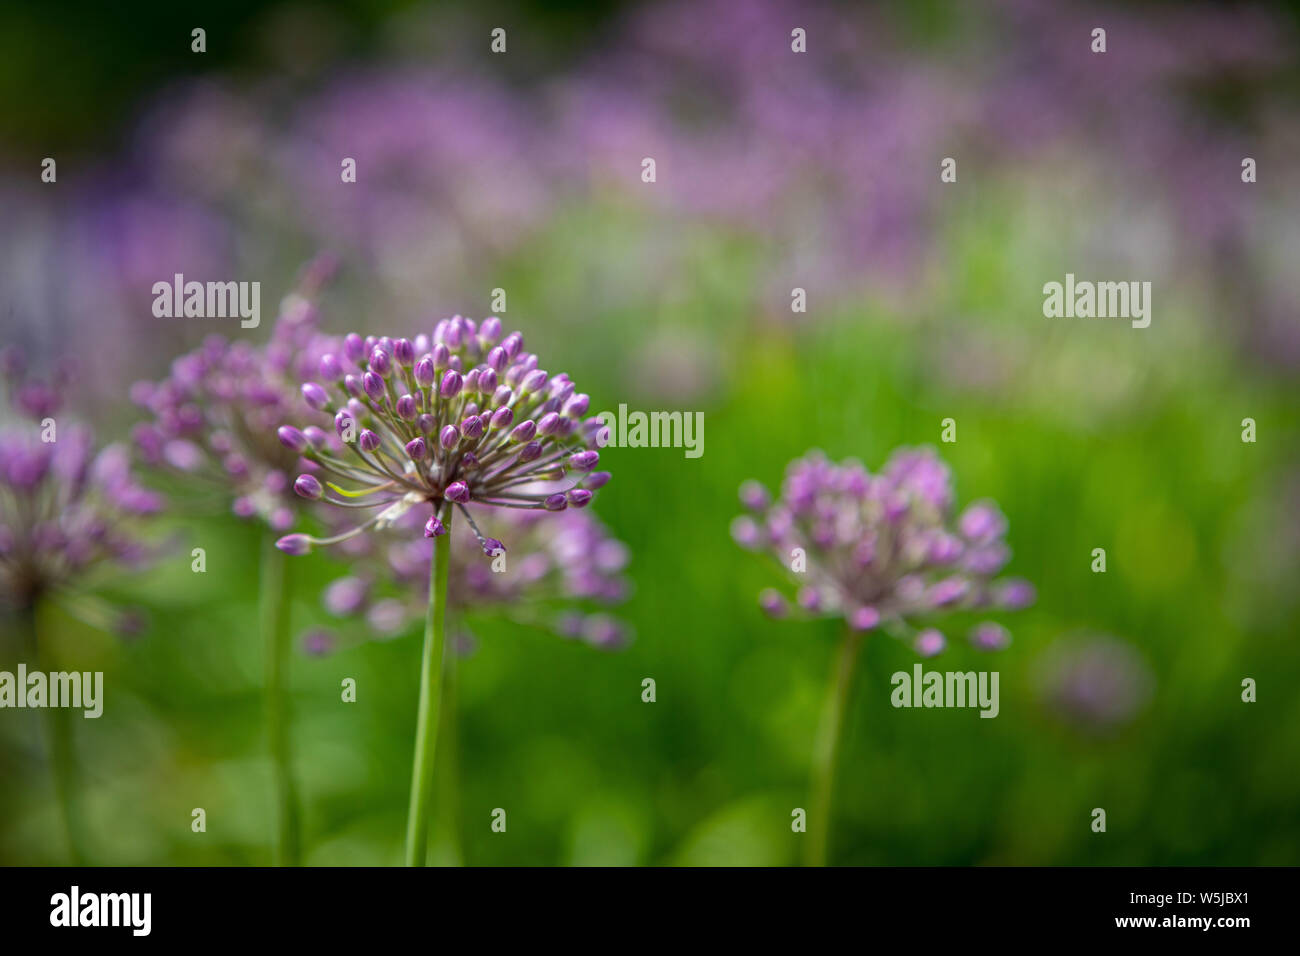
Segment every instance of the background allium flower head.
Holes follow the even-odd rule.
[[[975,502],[956,515],[949,469],[931,449],[899,449],[877,475],[852,460],[836,465],[818,451],[790,463],[777,501],[757,482],[745,482],[739,496],[749,513],[734,519],[732,535],[742,547],[772,553],[799,586],[794,606],[806,616],[841,616],[852,629],[863,631],[894,622],[908,622],[962,609],[1019,609],[1033,602],[1033,588],[1021,579],[995,579],[1011,556],[1004,541],[1007,521],[994,502]],[[997,649],[1009,643],[1010,635],[997,624],[983,622],[970,633],[971,643],[982,649]],[[937,654],[947,645],[943,633],[929,626],[916,635],[912,645],[923,657]],[[772,617],[791,613],[791,607],[777,591],[765,589],[759,603]],[[793,572],[795,548],[806,555],[806,571]]]
[[[457,536],[450,549],[449,608],[462,622],[466,612],[499,610],[518,622],[545,627],[564,637],[580,639],[603,649],[621,648],[629,641],[625,626],[605,611],[589,611],[590,606],[608,607],[625,600],[631,587],[624,574],[629,558],[628,550],[590,511],[572,509],[554,516],[538,511],[498,511],[482,519],[487,530],[511,541],[507,570],[495,572],[472,536]],[[416,624],[426,613],[433,541],[422,534],[423,518],[414,508],[400,518],[388,534],[355,537],[349,544],[350,557],[372,559],[357,561],[359,570],[333,581],[321,596],[326,611],[337,619],[364,615],[371,630],[392,635]]]
[[[1151,669],[1137,649],[1122,640],[1107,635],[1086,635],[1063,638],[1046,649],[1035,664],[1035,686],[1040,688],[1043,702],[1052,713],[1075,730],[1089,734],[1105,734],[1116,730],[1132,721],[1147,703],[1155,683]]]
[[[523,336],[515,331],[501,338],[501,321],[491,316],[480,323],[458,316],[440,321],[431,334],[409,339],[345,336],[338,352],[328,352],[319,359],[317,376],[301,386],[302,401],[320,415],[333,416],[331,431],[285,425],[279,429],[280,440],[303,456],[310,468],[292,484],[298,495],[344,508],[373,509],[375,513],[353,529],[323,539],[295,533],[277,542],[286,553],[305,553],[312,545],[342,542],[366,530],[389,528],[415,508],[427,538],[445,534],[449,502],[462,510],[484,554],[493,555],[506,545],[482,534],[466,505],[472,502],[503,508],[556,512],[585,507],[610,474],[593,470],[600,457],[595,447],[600,418],[585,418],[590,403],[565,373],[553,374],[539,367],[538,356],[523,350]]]
[[[90,428],[51,420],[49,432],[41,422],[58,407],[58,389],[24,379],[10,394],[29,396],[14,403],[28,421],[6,423],[0,429],[0,603],[17,610],[31,609],[37,599],[53,592],[81,588],[87,573],[105,564],[138,567],[154,553],[137,532],[137,518],[158,512],[163,504],[160,496],[135,482],[126,448],[114,444],[97,451]],[[22,364],[19,354],[8,350],[3,357],[7,382],[21,375]]]
[[[302,500],[294,494],[290,480],[300,452],[277,436],[276,428],[300,403],[298,382],[306,370],[302,363],[330,348],[334,341],[318,332],[316,307],[297,292],[285,298],[268,343],[262,346],[211,335],[199,348],[173,361],[170,375],[158,383],[138,382],[132,387],[131,399],[152,414],[152,420],[137,426],[133,434],[138,452],[147,463],[185,475],[188,491],[213,490],[230,502],[231,510],[240,517],[261,519],[277,532],[290,529]]]

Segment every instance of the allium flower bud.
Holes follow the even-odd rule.
[[[358,438],[358,443],[361,449],[368,453],[372,453],[379,449],[381,442],[379,435],[368,429],[363,429]]]
[[[507,407],[501,407],[496,410],[491,417],[490,424],[491,429],[495,431],[509,427],[513,421],[514,415],[513,410]]]
[[[427,388],[431,386],[435,380],[436,372],[432,359],[426,356],[415,363],[413,373],[415,379],[418,385],[423,388]]]
[[[466,439],[472,440],[476,440],[482,436],[484,432],[484,422],[482,417],[477,415],[471,415],[462,421],[460,428],[462,433]]]
[[[393,358],[401,367],[410,367],[415,360],[415,352],[413,344],[409,339],[402,338],[395,341],[393,347]]]
[[[561,493],[551,495],[544,499],[544,508],[548,511],[557,512],[565,510],[568,504],[566,496]]]
[[[381,348],[377,347],[370,354],[368,363],[369,371],[381,377],[386,377],[392,369],[392,359],[388,352]]]
[[[593,494],[585,489],[577,488],[567,492],[567,499],[570,505],[576,508],[582,508],[588,506]]]
[[[292,451],[299,452],[306,450],[308,442],[302,431],[291,426],[281,426],[277,431],[277,435],[282,445]]]
[[[292,534],[280,538],[276,542],[276,548],[287,554],[297,556],[304,555],[310,552],[312,543],[310,537],[304,534]]]
[[[294,483],[294,490],[300,497],[311,500],[318,500],[322,498],[324,490],[319,480],[310,474],[303,474],[298,476]]]
[[[379,375],[372,371],[367,371],[363,377],[363,386],[366,394],[373,402],[382,403],[386,397],[387,393],[384,379]]]
[[[450,369],[444,373],[440,383],[439,392],[440,396],[444,399],[449,399],[453,398],[460,393],[462,387],[463,381],[462,375],[454,369]]]
[[[462,481],[457,481],[447,486],[445,493],[446,497],[453,502],[462,503],[470,500],[470,490],[468,484]]]
[[[321,357],[319,364],[319,371],[322,378],[328,381],[339,381],[343,379],[345,373],[343,368],[336,356],[332,353],[327,353]]]
[[[516,443],[520,443],[530,441],[536,432],[536,421],[529,419],[522,422],[513,429],[509,437],[509,440]]]
[[[301,390],[304,398],[308,405],[317,410],[325,409],[329,402],[329,397],[326,391],[319,385],[312,382],[308,382],[303,385]]]
[[[590,471],[599,461],[599,453],[593,450],[586,450],[572,454],[568,460],[570,467],[580,471]]]
[[[926,628],[916,634],[914,641],[914,648],[919,655],[926,658],[936,656],[946,648],[946,639],[941,632],[933,628]]]
[[[460,437],[459,431],[455,425],[448,424],[444,427],[440,433],[439,440],[442,448],[449,450],[455,447],[459,443]]]
[[[417,403],[413,396],[408,394],[401,397],[396,401],[395,410],[398,417],[407,422],[413,422],[417,419],[418,410]]]
[[[357,333],[350,333],[343,339],[343,349],[345,357],[355,363],[359,363],[365,353],[365,347],[362,339]]]
[[[406,443],[405,450],[409,458],[414,461],[423,461],[428,455],[428,449],[424,438],[418,437]]]
[[[431,538],[441,536],[447,533],[444,524],[437,515],[432,515],[427,521],[424,527],[424,537]]]

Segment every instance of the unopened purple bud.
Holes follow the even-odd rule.
[[[491,417],[490,424],[492,430],[497,430],[509,427],[513,421],[514,415],[513,410],[508,407],[501,407],[496,410]]]
[[[500,346],[496,346],[490,350],[486,358],[486,363],[490,369],[499,373],[506,365],[508,361],[508,357],[504,349]]]
[[[521,422],[514,428],[509,437],[512,442],[528,442],[533,438],[536,432],[536,422],[530,418]]]
[[[933,657],[942,652],[946,646],[946,639],[941,632],[933,628],[927,628],[917,633],[913,645],[916,652],[923,657]]]
[[[307,449],[307,440],[301,431],[295,427],[286,425],[280,427],[277,431],[277,435],[282,445],[292,451],[301,453]]]
[[[499,377],[496,371],[489,367],[480,370],[478,381],[478,390],[484,394],[490,394],[495,391],[499,384]]]
[[[336,431],[340,438],[346,439],[349,432],[355,437],[355,430],[356,424],[355,420],[349,412],[345,410],[341,410],[335,415],[334,422]]]
[[[422,433],[426,435],[432,434],[437,424],[437,420],[434,415],[427,413],[419,416],[417,422],[417,426]]]
[[[408,339],[402,338],[395,341],[393,345],[393,357],[400,366],[407,367],[411,366],[415,359],[415,349],[413,343]]]
[[[368,453],[373,453],[381,446],[381,440],[378,434],[369,429],[363,429],[358,438],[358,443],[361,449]]]
[[[460,439],[460,435],[459,431],[455,425],[448,424],[440,431],[439,441],[442,448],[449,450],[455,447],[458,443]]]
[[[589,471],[599,462],[599,453],[593,450],[587,450],[575,453],[569,457],[568,462],[570,466],[576,470],[583,471]]]
[[[521,450],[518,457],[521,462],[532,462],[541,456],[542,450],[542,443],[538,441],[529,441]]]
[[[449,500],[459,503],[463,503],[470,500],[471,494],[468,484],[463,481],[456,481],[447,486],[445,491],[445,495]]]
[[[324,490],[319,480],[310,474],[303,474],[298,476],[294,483],[294,490],[300,497],[310,500],[318,500],[322,498]]]
[[[1008,610],[1018,610],[1028,607],[1033,604],[1036,597],[1035,589],[1026,579],[1012,578],[999,583],[995,591],[995,600],[998,605]]]
[[[344,387],[348,394],[354,398],[361,398],[364,394],[364,389],[361,377],[351,374],[347,374],[344,378]]]
[[[397,415],[403,420],[409,422],[415,421],[418,413],[418,407],[416,401],[413,396],[408,394],[400,397],[396,403],[395,408]]]
[[[304,534],[292,534],[281,538],[276,541],[276,547],[284,553],[295,556],[305,555],[311,551],[311,538]]]
[[[302,385],[301,390],[302,394],[308,405],[315,409],[320,410],[325,408],[329,403],[329,397],[327,392],[318,384],[309,382]]]
[[[504,545],[500,540],[492,538],[487,538],[482,543],[482,549],[487,556],[494,557],[506,551]]]
[[[589,407],[590,401],[590,397],[583,392],[570,398],[565,404],[563,408],[563,414],[569,418],[580,418],[585,415]]]
[[[372,371],[367,371],[363,378],[364,389],[367,395],[375,402],[381,402],[386,395],[386,390],[384,379],[378,374]]]
[[[582,486],[592,491],[597,490],[607,484],[613,475],[607,471],[601,471],[599,472],[593,472],[585,477],[582,481]]]
[[[414,461],[420,461],[425,459],[428,454],[428,449],[424,438],[418,437],[406,443],[405,450],[408,456]]]
[[[445,526],[437,515],[432,515],[425,524],[424,529],[424,535],[427,539],[441,536],[447,533]]]
[[[740,500],[743,506],[754,511],[764,510],[770,503],[770,494],[764,486],[757,481],[749,480],[742,483],[740,490]]]
[[[432,359],[426,356],[416,362],[413,372],[417,384],[423,388],[427,388],[432,385],[436,377],[436,371]]]
[[[544,370],[538,369],[529,373],[523,380],[522,387],[522,391],[526,393],[531,393],[539,391],[544,388],[549,380],[549,374]]]
[[[479,369],[475,368],[466,373],[464,377],[463,387],[466,392],[474,393],[479,391],[479,385],[480,373]]]
[[[874,607],[864,606],[855,609],[849,616],[848,621],[851,628],[857,631],[867,631],[876,627],[881,622],[880,614]]]
[[[307,426],[303,431],[303,435],[309,444],[316,450],[323,450],[326,446],[328,442],[326,433],[320,428],[316,426]]]
[[[788,605],[780,593],[770,588],[766,588],[759,594],[759,605],[766,614],[773,618],[780,618],[785,616],[788,610]]]
[[[548,496],[543,503],[544,507],[547,511],[556,512],[566,510],[568,502],[563,492]]]
[[[523,344],[523,338],[521,333],[516,331],[508,334],[501,344],[501,346],[510,360],[514,360],[522,348]]]
[[[567,499],[570,505],[576,508],[582,508],[587,506],[591,500],[592,496],[591,492],[580,488],[571,489],[566,493]]]
[[[365,347],[363,339],[355,332],[346,335],[343,341],[343,348],[344,354],[351,362],[358,363],[365,353]]]
[[[321,357],[319,364],[319,370],[321,377],[328,380],[337,382],[344,377],[344,371],[336,356],[332,353],[327,353]]]
[[[1004,533],[1006,529],[1006,520],[996,506],[991,503],[975,503],[968,507],[959,520],[959,527],[963,536],[970,541],[986,541]]]
[[[811,612],[815,612],[821,609],[823,604],[820,592],[815,588],[806,586],[799,589],[797,596],[798,604],[804,609]]]
[[[450,368],[443,376],[440,384],[439,391],[440,396],[445,399],[449,399],[455,397],[461,390],[463,382],[463,378],[460,373]]]
[[[369,370],[380,376],[387,376],[391,370],[392,366],[391,356],[382,348],[377,347],[370,353],[369,360]]]
[[[539,434],[546,436],[554,434],[559,428],[561,419],[558,413],[552,411],[542,416],[537,423],[537,430]]]
[[[501,384],[493,394],[491,404],[498,407],[509,405],[514,396],[513,390],[509,387]]]
[[[979,649],[988,651],[1001,650],[1008,646],[1011,641],[1011,635],[1006,628],[994,622],[986,621],[974,626],[969,635],[969,639],[972,645]]]
[[[446,369],[449,364],[451,355],[449,350],[445,344],[438,342],[432,350],[431,355],[436,372]]]
[[[483,319],[478,330],[478,335],[484,342],[489,343],[495,342],[501,333],[502,327],[500,319],[494,316],[490,316]]]
[[[482,417],[477,415],[472,415],[463,420],[460,427],[463,434],[468,440],[475,440],[482,436],[484,429],[484,422]]]

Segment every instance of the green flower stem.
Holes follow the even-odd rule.
[[[459,836],[458,803],[458,741],[457,718],[458,662],[454,639],[446,642],[444,649],[444,673],[440,712],[440,744],[435,772],[439,783],[439,798],[442,804],[440,817],[449,861],[455,865],[464,865]]]
[[[83,867],[87,862],[82,833],[73,729],[74,712],[66,708],[46,707],[44,714],[47,727],[49,756],[55,794],[71,863]],[[57,670],[48,649],[40,639],[37,608],[33,605],[19,612],[20,626],[25,633],[26,646],[32,654],[36,668],[45,671]]]
[[[297,790],[293,772],[288,687],[288,669],[291,646],[289,623],[288,569],[286,556],[274,546],[274,535],[266,535],[264,541],[261,562],[260,623],[265,652],[265,707],[270,753],[273,767],[276,810],[276,828],[273,859],[276,866],[301,866],[301,821]]]
[[[861,632],[848,630],[837,653],[822,719],[814,746],[812,765],[812,792],[808,823],[809,828],[806,861],[808,866],[824,866],[826,862],[832,800],[842,727],[852,682],[854,669],[862,638]]]
[[[421,671],[421,681],[409,808],[405,860],[407,866],[425,866],[426,861],[433,781],[433,771],[441,703],[445,647],[445,613],[447,596],[451,529],[451,511],[447,510],[443,519],[447,533],[436,538],[430,573],[430,601],[426,618]]]

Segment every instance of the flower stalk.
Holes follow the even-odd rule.
[[[265,705],[270,755],[273,767],[276,826],[273,859],[276,866],[301,866],[301,821],[297,789],[292,764],[291,712],[288,689],[288,665],[290,652],[288,576],[286,556],[274,546],[274,536],[267,535],[262,550],[261,565],[260,620],[265,653]]]
[[[808,866],[826,866],[834,787],[844,719],[863,633],[850,628],[846,632],[836,655],[824,709],[813,751],[812,764],[812,788],[809,818],[809,835],[806,862]]]
[[[407,866],[426,866],[427,848],[433,785],[433,770],[437,743],[444,668],[446,617],[450,544],[450,533],[436,536],[430,571],[430,598],[425,625],[419,701],[407,833],[405,862]],[[452,520],[452,509],[444,509],[442,523],[449,533]]]

